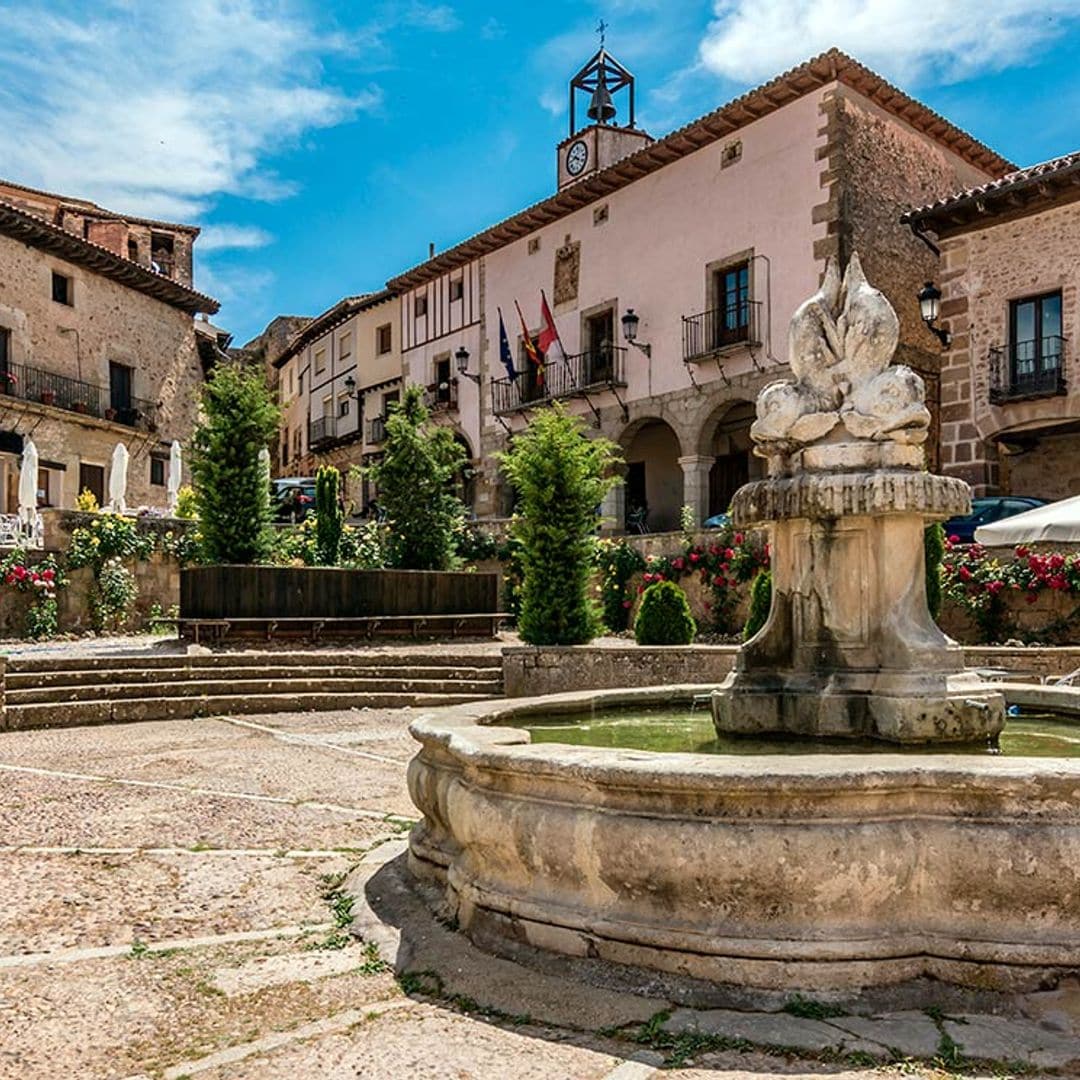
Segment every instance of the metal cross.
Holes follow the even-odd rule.
[[[605,37],[608,26],[601,17],[596,30],[600,37],[600,45],[602,49],[605,44]]]

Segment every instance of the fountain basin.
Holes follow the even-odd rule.
[[[691,700],[705,686],[552,695],[539,699],[477,703],[418,718],[409,729],[422,747],[409,766],[409,793],[425,817],[410,836],[410,868],[416,876],[439,884],[457,924],[480,945],[507,950],[521,944],[763,991],[841,991],[931,978],[984,989],[1025,990],[1080,967],[1080,760],[965,756],[947,753],[786,756],[701,755],[534,744],[519,726],[541,716],[598,708]]]

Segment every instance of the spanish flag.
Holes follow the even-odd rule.
[[[528,358],[536,366],[536,386],[544,386],[544,365],[543,360],[534,343],[528,328],[519,304],[515,298],[515,305],[520,320],[524,347]]]

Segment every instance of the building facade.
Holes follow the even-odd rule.
[[[1010,174],[996,182],[962,190],[904,216],[914,231],[940,250],[941,323],[950,337],[941,376],[943,472],[966,479],[978,494],[1030,496],[1052,500],[1080,494],[1080,380],[1074,346],[1080,326],[1080,154],[1073,154]]]
[[[169,447],[174,438],[186,443],[193,429],[203,373],[192,316],[217,312],[218,303],[191,288],[192,245],[199,231],[193,227],[124,217],[91,204],[0,182],[0,506],[9,513],[16,509],[18,469],[24,439],[31,436],[40,454],[39,505],[71,508],[84,488],[105,502],[112,453],[118,440],[124,442],[130,453],[128,505],[165,506]]]
[[[312,476],[319,465],[331,464],[347,475],[347,497],[355,512],[363,512],[373,496],[363,479],[348,475],[351,467],[373,462],[381,452],[387,408],[401,395],[402,375],[398,297],[387,290],[344,299],[306,324],[274,362],[282,419],[278,450],[279,476]]]
[[[613,123],[615,106],[589,109],[596,121],[559,144],[556,194],[390,280],[389,288],[400,294],[404,370],[407,380],[436,387],[457,376],[456,394],[443,411],[477,461],[475,509],[480,517],[505,515],[512,504],[494,457],[526,425],[530,411],[558,399],[623,449],[627,482],[613,492],[605,513],[611,525],[660,531],[678,527],[681,506],[689,504],[699,522],[726,509],[733,492],[761,469],[750,451],[749,429],[756,394],[767,382],[787,375],[787,325],[794,308],[817,288],[827,256],[845,260],[858,249],[869,279],[889,297],[901,320],[899,359],[924,375],[936,420],[940,353],[921,321],[917,292],[937,268],[937,256],[899,221],[904,208],[1007,173],[1011,164],[856,62],[835,50],[804,64],[660,140]],[[525,339],[540,338],[542,293],[548,303],[567,359],[539,367],[529,357]],[[511,377],[500,348],[500,325],[506,330],[514,373]],[[457,354],[468,355],[467,375],[458,375]],[[609,58],[601,51],[589,64],[603,66]]]

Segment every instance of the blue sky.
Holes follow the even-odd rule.
[[[1080,51],[1080,0],[959,0],[927,5],[904,0],[718,0],[711,2],[550,0],[542,5],[495,5],[465,0],[350,3],[339,0],[101,0],[93,5],[65,0],[0,0],[0,176],[92,199],[119,210],[201,224],[196,284],[224,302],[218,321],[244,342],[277,313],[316,314],[344,295],[379,287],[389,276],[425,258],[429,241],[442,248],[553,192],[556,144],[567,134],[566,82],[596,48],[595,24],[606,18],[609,49],[638,76],[640,126],[658,136],[835,43],[1018,163],[1027,164],[1080,148],[1080,85],[1074,66]]]

